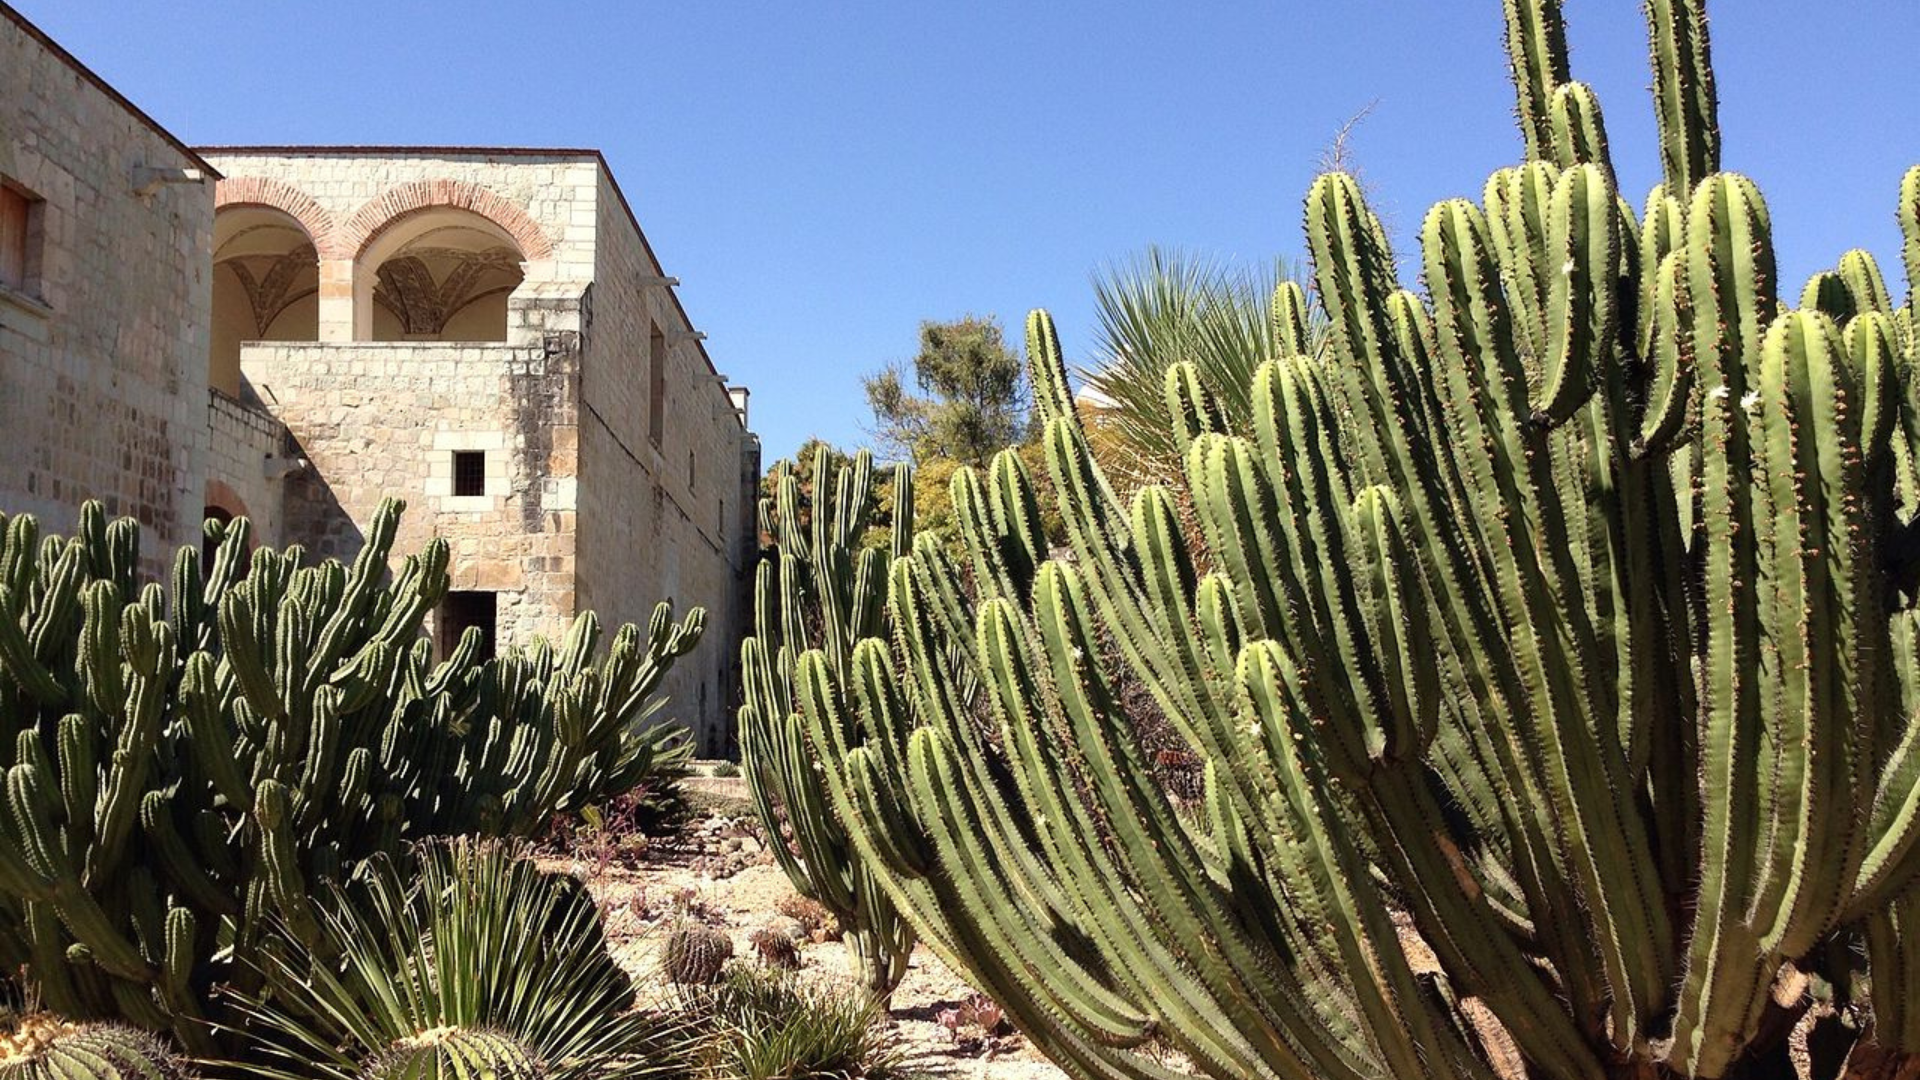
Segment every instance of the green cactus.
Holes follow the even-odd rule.
[[[369,1063],[363,1074],[364,1080],[544,1080],[550,1073],[525,1045],[508,1035],[487,1029],[444,1028],[400,1040]]]
[[[730,937],[722,931],[690,920],[675,927],[667,936],[661,948],[661,968],[668,981],[677,985],[707,985],[718,981],[728,961],[733,957],[734,948]]]
[[[1910,300],[1898,313],[1870,256],[1851,252],[1791,310],[1781,302],[1765,201],[1746,178],[1719,172],[1715,93],[1701,0],[1647,2],[1666,180],[1637,216],[1617,193],[1597,101],[1570,77],[1556,0],[1511,0],[1505,5],[1528,162],[1489,181],[1484,200],[1435,206],[1419,234],[1424,296],[1399,287],[1384,230],[1350,177],[1324,176],[1307,197],[1306,230],[1333,341],[1325,356],[1280,356],[1256,374],[1252,434],[1228,433],[1192,369],[1169,371],[1166,394],[1200,538],[1183,534],[1172,493],[1150,485],[1122,504],[1092,459],[1047,316],[1029,321],[1029,355],[1071,559],[1042,562],[992,513],[962,520],[968,567],[924,535],[889,571],[887,633],[800,654],[793,675],[836,818],[922,937],[1076,1077],[1170,1077],[1146,1042],[1162,1037],[1211,1077],[1489,1077],[1496,1072],[1554,1078],[1755,1077],[1791,1069],[1785,1033],[1809,1008],[1792,979],[1813,974],[1866,1054],[1920,1054],[1914,895],[1920,852],[1920,641],[1914,609],[1920,414]],[[1117,694],[1123,677],[1139,682],[1207,768],[1204,799],[1180,808],[1157,785]],[[956,477],[985,506],[1026,506],[1032,487],[1004,458],[988,478]],[[1919,169],[1900,193],[1909,253],[1920,234]]]
[[[0,1077],[4,1080],[188,1080],[193,1074],[182,1059],[155,1036],[125,1025],[101,1023],[77,1024],[44,1013],[23,1018],[9,1034],[0,1037]]]
[[[762,529],[773,544],[756,571],[755,632],[742,643],[744,703],[740,711],[741,744],[749,790],[777,859],[797,891],[825,906],[841,923],[854,977],[877,998],[886,999],[904,976],[914,937],[831,810],[792,683],[795,658],[810,648],[822,649],[839,671],[846,671],[854,641],[883,632],[886,554],[861,545],[873,499],[872,458],[863,450],[851,463],[830,474],[827,449],[820,447],[813,461],[811,507],[805,507],[800,479],[789,470],[779,478],[772,498],[760,502]],[[892,476],[894,554],[903,553],[912,522],[911,481],[907,468],[899,465]],[[976,506],[956,488],[955,507],[963,516]]]
[[[558,650],[542,644],[482,659],[476,634],[437,664],[421,635],[422,622],[448,588],[446,544],[435,540],[390,576],[387,562],[402,505],[389,501],[374,517],[355,563],[303,566],[301,549],[252,551],[247,522],[208,526],[217,551],[205,573],[199,548],[180,550],[167,588],[134,580],[137,526],[87,505],[74,539],[42,538],[30,516],[8,520],[0,553],[0,733],[7,735],[0,853],[0,962],[24,966],[50,1009],[81,1019],[119,1018],[172,1036],[198,1054],[214,1049],[217,984],[246,990],[256,975],[233,958],[250,954],[274,921],[311,940],[320,930],[314,891],[372,854],[398,852],[407,839],[446,834],[527,835],[559,813],[625,789],[680,748],[668,733],[640,730],[661,674],[699,638],[701,612],[676,625],[663,605],[646,631],[623,627],[603,653],[592,615],[582,615]]]

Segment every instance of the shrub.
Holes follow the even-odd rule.
[[[806,935],[814,942],[839,941],[843,935],[839,919],[825,905],[808,897],[796,893],[784,896],[776,902],[776,912],[799,923]]]
[[[901,1076],[902,1053],[884,1028],[885,1013],[864,992],[802,985],[788,973],[762,968],[737,967],[731,970],[723,983],[686,998],[686,1007],[710,1025],[698,1056],[710,1076],[727,1080],[893,1080]]]
[[[749,942],[762,963],[771,968],[790,971],[798,969],[803,965],[799,947],[791,937],[773,928],[761,927],[749,933]]]
[[[280,1065],[257,1070],[287,1080],[363,1080],[375,1076],[415,1077],[443,1074],[407,1071],[477,1062],[507,1078],[537,1065],[540,1075],[562,1080],[665,1076],[672,1069],[670,1025],[636,1011],[632,982],[608,953],[599,911],[584,887],[572,877],[539,871],[518,844],[451,839],[419,846],[414,870],[399,858],[375,857],[347,885],[330,888],[319,908],[322,932],[314,940],[280,929],[259,953],[264,985],[237,1002],[254,1056]]]

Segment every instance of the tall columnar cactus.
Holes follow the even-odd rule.
[[[635,730],[661,674],[699,637],[700,612],[676,625],[663,605],[646,632],[624,627],[601,658],[592,616],[581,616],[563,646],[482,658],[476,633],[436,664],[419,631],[448,586],[446,544],[434,540],[389,580],[388,559],[401,507],[390,501],[375,516],[355,563],[303,566],[300,549],[248,551],[248,524],[210,525],[218,550],[204,574],[198,548],[181,549],[168,587],[136,582],[137,527],[129,518],[108,523],[98,504],[84,508],[77,537],[41,539],[32,517],[8,520],[0,553],[0,723],[8,750],[0,835],[0,963],[25,966],[50,1009],[77,1018],[117,1017],[173,1035],[198,1052],[211,1046],[210,990],[223,983],[245,988],[257,975],[244,963],[274,920],[310,937],[318,928],[312,892],[371,854],[397,851],[405,839],[451,833],[526,835],[558,810],[623,789],[662,747],[661,736]]]
[[[1789,1068],[1786,1032],[1807,1013],[1806,980],[1872,1035],[1855,1053],[1920,1053],[1920,879],[1920,640],[1910,599],[1920,578],[1920,395],[1911,298],[1898,313],[1871,258],[1856,251],[1788,308],[1775,275],[1768,209],[1754,184],[1719,168],[1705,14],[1698,0],[1648,0],[1666,179],[1637,214],[1617,193],[1597,101],[1568,75],[1557,2],[1506,4],[1529,162],[1494,176],[1480,205],[1460,199],[1433,208],[1419,236],[1424,295],[1399,286],[1383,229],[1350,177],[1324,176],[1307,197],[1306,231],[1334,342],[1327,355],[1276,358],[1256,375],[1252,435],[1227,434],[1191,370],[1169,373],[1167,400],[1203,540],[1183,536],[1169,491],[1150,486],[1122,505],[1092,461],[1048,318],[1029,321],[1029,352],[1072,559],[1037,563],[1005,520],[979,513],[963,521],[971,573],[926,536],[890,569],[889,638],[866,637],[844,662],[819,649],[800,656],[794,676],[836,812],[879,879],[926,939],[1077,1077],[1170,1077],[1145,1042],[1164,1037],[1211,1077],[1488,1077],[1494,1072],[1558,1078],[1770,1076]],[[1122,674],[1138,680],[1207,766],[1202,804],[1180,809],[1157,787],[1116,691]],[[1019,469],[996,464],[983,503],[1022,506],[1032,493]],[[1900,214],[1911,254],[1920,235],[1920,169],[1903,186]]]
[[[799,477],[787,472],[760,507],[762,529],[773,545],[756,572],[755,632],[741,646],[746,699],[739,716],[748,786],[776,857],[797,891],[829,908],[841,925],[855,977],[876,997],[888,997],[904,975],[914,940],[912,930],[877,881],[831,809],[792,681],[797,656],[818,648],[836,670],[845,673],[855,641],[883,632],[886,553],[860,545],[873,500],[872,459],[865,451],[830,476],[828,451],[822,446],[813,461],[811,508],[805,506]],[[903,554],[912,523],[911,482],[906,466],[898,466],[892,482],[894,554]]]

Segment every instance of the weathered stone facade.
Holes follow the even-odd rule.
[[[37,514],[48,528],[71,529],[79,503],[94,498],[142,522],[146,561],[155,566],[174,545],[194,542],[199,533],[208,403],[205,371],[214,171],[4,4],[0,4],[0,180],[24,207],[20,280],[0,284],[0,509]]]
[[[408,501],[398,551],[413,551],[432,535],[449,540],[455,591],[435,630],[480,624],[503,645],[562,632],[580,611],[595,610],[605,626],[645,621],[658,599],[708,609],[707,638],[669,679],[670,715],[688,723],[709,753],[728,749],[752,545],[758,445],[598,152],[457,148],[225,148],[189,152],[0,2],[0,176],[34,198],[32,281],[10,287],[11,265],[0,258],[0,418],[10,443],[0,454],[0,509],[38,511],[52,527],[69,528],[78,502],[97,497],[146,524],[153,567],[170,547],[197,542],[201,513],[249,517],[258,543],[303,545],[313,557],[353,557],[372,512],[386,496]]]
[[[669,680],[674,710],[716,751],[729,740],[734,657],[752,548],[752,496],[744,477],[757,471],[757,446],[597,152],[463,149],[222,148],[204,151],[223,176],[216,199],[220,214],[272,212],[300,226],[286,253],[245,249],[262,267],[310,251],[317,264],[312,339],[252,341],[238,347],[243,398],[260,400],[283,423],[310,467],[285,481],[280,532],[322,554],[349,558],[360,542],[359,526],[385,496],[409,501],[399,545],[404,551],[437,534],[453,544],[454,589],[483,595],[502,642],[559,634],[579,611],[595,610],[606,625],[645,620],[660,598],[708,609],[710,640]],[[460,455],[479,471],[461,488]],[[492,293],[473,286],[492,277]]]

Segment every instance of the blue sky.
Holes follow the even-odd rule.
[[[1029,307],[1053,309],[1071,358],[1086,354],[1092,332],[1090,274],[1155,242],[1249,266],[1302,253],[1300,201],[1332,136],[1348,118],[1377,102],[1351,146],[1405,257],[1427,206],[1444,197],[1478,194],[1487,173],[1519,156],[1496,0],[974,3],[531,0],[290,0],[249,4],[172,0],[12,0],[27,15],[188,143],[477,144],[602,147],[722,372],[754,388],[754,419],[771,461],[814,433],[845,444],[862,439],[861,374],[911,356],[920,319],[996,314],[1014,337]],[[1720,0],[1713,7],[1727,167],[1754,175],[1770,199],[1787,287],[1856,246],[1868,247],[1899,280],[1894,202],[1901,171],[1920,160],[1920,97],[1910,65],[1914,0],[1853,0],[1815,5],[1779,0]],[[1658,175],[1639,5],[1625,0],[1569,0],[1575,73],[1600,91],[1627,195],[1637,204]]]

